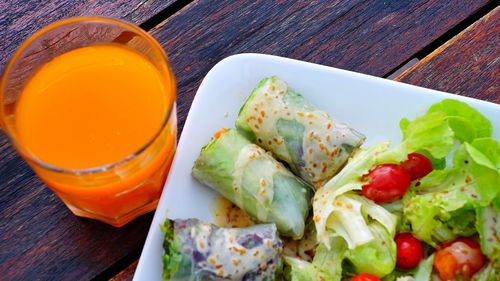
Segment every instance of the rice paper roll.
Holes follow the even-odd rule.
[[[163,232],[165,236],[163,261],[164,265],[163,279],[175,281],[222,280],[275,280],[281,266],[280,255],[283,247],[274,224],[267,224],[257,225],[245,228],[220,228],[214,225],[206,223],[196,219],[178,220],[171,221],[167,219],[162,227]]]
[[[195,162],[192,172],[193,176],[200,182],[210,187],[232,202],[260,223],[275,223],[280,234],[298,239],[304,235],[305,221],[311,205],[312,189],[303,181],[294,175],[262,148],[252,143],[235,130],[227,130],[218,133],[201,151],[199,158]]]
[[[312,185],[319,188],[337,173],[347,161],[354,149],[359,147],[364,141],[365,137],[347,125],[332,119],[327,112],[322,111],[304,99],[299,93],[288,87],[286,83],[276,77],[262,79],[241,109],[236,122],[236,128],[251,141],[271,152],[280,160],[287,163],[293,172]]]

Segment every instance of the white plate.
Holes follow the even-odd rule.
[[[167,218],[185,218],[195,217],[210,222],[212,218],[213,201],[216,194],[211,190],[195,181],[191,176],[191,168],[201,149],[216,131],[223,127],[233,127],[240,108],[258,81],[267,76],[277,75],[318,107],[330,113],[332,117],[347,123],[367,136],[366,145],[389,139],[396,143],[400,141],[399,119],[406,116],[412,118],[422,113],[432,104],[446,98],[452,98],[466,102],[478,110],[494,123],[494,136],[500,140],[500,105],[423,88],[357,73],[280,57],[258,54],[241,54],[226,58],[212,68],[202,82],[192,105],[181,136],[175,158],[144,246],[138,266],[133,280],[153,281],[162,279],[162,246],[163,238],[159,226]]]

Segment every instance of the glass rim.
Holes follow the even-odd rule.
[[[152,47],[158,51],[165,64],[168,77],[173,82],[171,88],[176,92],[175,79],[173,73],[168,64],[168,57],[158,41],[147,32],[136,25],[120,20],[104,17],[72,17],[53,22],[42,28],[31,35],[26,39],[22,43],[17,49],[9,60],[7,64],[0,80],[0,129],[3,129],[5,135],[9,141],[20,154],[27,159],[37,165],[45,169],[55,172],[67,174],[91,174],[106,171],[124,164],[130,161],[150,147],[166,127],[172,115],[172,111],[175,110],[175,99],[173,99],[167,111],[160,127],[156,133],[140,148],[121,159],[112,163],[100,166],[81,169],[71,169],[59,167],[45,162],[41,160],[21,146],[14,138],[4,120],[4,108],[3,103],[7,77],[11,70],[14,63],[25,50],[30,45],[44,34],[50,31],[69,24],[88,22],[107,22],[122,26],[137,33],[148,41]]]

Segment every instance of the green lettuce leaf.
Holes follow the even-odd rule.
[[[342,276],[342,263],[345,257],[347,246],[341,238],[333,239],[329,249],[324,245],[320,245],[317,247],[315,256],[312,262],[308,262],[297,258],[286,256],[284,257],[285,263],[285,269],[284,271],[285,279],[289,281],[318,281],[322,280],[335,281],[340,281]]]
[[[360,190],[365,183],[362,178],[370,169],[378,164],[380,155],[386,157],[383,153],[389,145],[388,141],[370,147],[366,150],[360,150],[356,154],[349,162],[346,167],[323,187],[316,192],[313,201],[314,219],[316,227],[318,242],[322,243],[328,246],[331,238],[340,236],[345,239],[350,249],[362,244],[367,243],[375,239],[368,228],[367,213],[371,215],[373,219],[378,220],[387,230],[391,234],[395,233],[397,222],[397,217],[373,202],[355,194],[352,190]]]
[[[453,239],[459,236],[470,236],[476,232],[476,212],[480,211],[483,207],[488,206],[499,193],[500,179],[500,173],[497,167],[500,153],[499,143],[491,138],[480,138],[469,143],[465,142],[456,149],[453,160],[453,166],[444,170],[436,170],[416,183],[404,197],[404,220],[411,224],[411,229],[415,236],[433,246]]]
[[[415,281],[431,281],[432,275],[434,258],[434,254],[428,257],[424,260],[420,262],[420,263],[417,267],[414,276]]]
[[[465,103],[455,100],[447,99],[433,105],[428,109],[428,113],[438,112],[446,115],[448,118],[451,129],[452,128],[456,138],[462,142],[466,141],[470,142],[477,138],[490,137],[493,131],[493,127],[488,119],[476,110]]]
[[[472,281],[496,281],[500,280],[500,268],[496,267],[496,269],[491,262],[490,262],[472,277]]]
[[[480,239],[480,243],[482,252],[488,257],[492,266],[497,272],[500,276],[500,205],[500,196],[497,196],[494,201],[490,205],[483,207],[479,207],[477,210],[477,228],[479,233]]]
[[[389,274],[394,270],[396,263],[396,245],[391,234],[379,223],[377,221],[373,221],[368,226],[375,239],[348,251],[347,258],[354,266],[358,274],[359,273],[369,273],[381,277]]]
[[[170,280],[174,276],[178,277],[181,276],[189,276],[192,267],[191,260],[182,255],[181,243],[175,239],[174,228],[172,222],[168,219],[166,219],[163,225],[160,225],[160,228],[164,235],[164,239],[163,246],[165,252],[163,256],[163,280]]]

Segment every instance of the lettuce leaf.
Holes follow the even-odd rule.
[[[389,147],[390,142],[376,144],[366,149],[359,149],[340,172],[315,193],[313,202],[314,220],[316,226],[318,242],[328,247],[331,240],[341,237],[345,240],[349,249],[346,257],[353,264],[357,271],[364,270],[380,276],[390,273],[391,251],[386,249],[386,255],[378,256],[373,253],[378,253],[376,243],[381,241],[381,237],[373,234],[373,225],[379,225],[392,240],[397,226],[399,230],[411,231],[420,239],[434,246],[459,236],[469,236],[477,232],[478,209],[490,206],[492,200],[498,196],[500,183],[498,164],[500,160],[500,143],[491,137],[493,126],[482,114],[463,102],[452,100],[444,100],[431,106],[426,113],[412,120],[404,118],[400,121],[400,127],[403,135],[401,143],[394,147]],[[407,159],[407,155],[413,152],[423,153],[432,161],[434,171],[422,179],[413,183],[410,189],[400,202],[382,207],[363,197],[357,195],[365,183],[363,176],[378,165],[391,163],[398,164]],[[446,157],[455,149],[451,167],[446,168]],[[372,263],[380,266],[372,267],[370,263],[363,263],[367,257],[371,257]],[[388,211],[395,211],[396,215]]]
[[[324,244],[317,247],[315,256],[312,262],[308,262],[297,258],[286,256],[284,257],[285,265],[285,280],[292,281],[315,281],[319,280],[340,281],[342,276],[342,263],[345,257],[347,246],[341,238],[333,239],[329,251]]]
[[[348,251],[347,258],[354,266],[358,274],[359,273],[369,273],[381,277],[391,273],[394,269],[396,264],[396,245],[393,238],[393,234],[389,233],[381,224],[376,221],[374,221],[369,224],[369,229],[374,237],[375,238],[371,241]]]
[[[433,246],[453,239],[459,236],[470,236],[476,232],[476,215],[483,207],[488,206],[499,193],[500,179],[500,173],[497,167],[500,160],[500,144],[492,138],[480,138],[469,143],[465,142],[456,149],[453,159],[453,166],[444,170],[435,170],[415,184],[403,198],[404,206],[404,217],[411,225],[411,229],[415,236]]]

